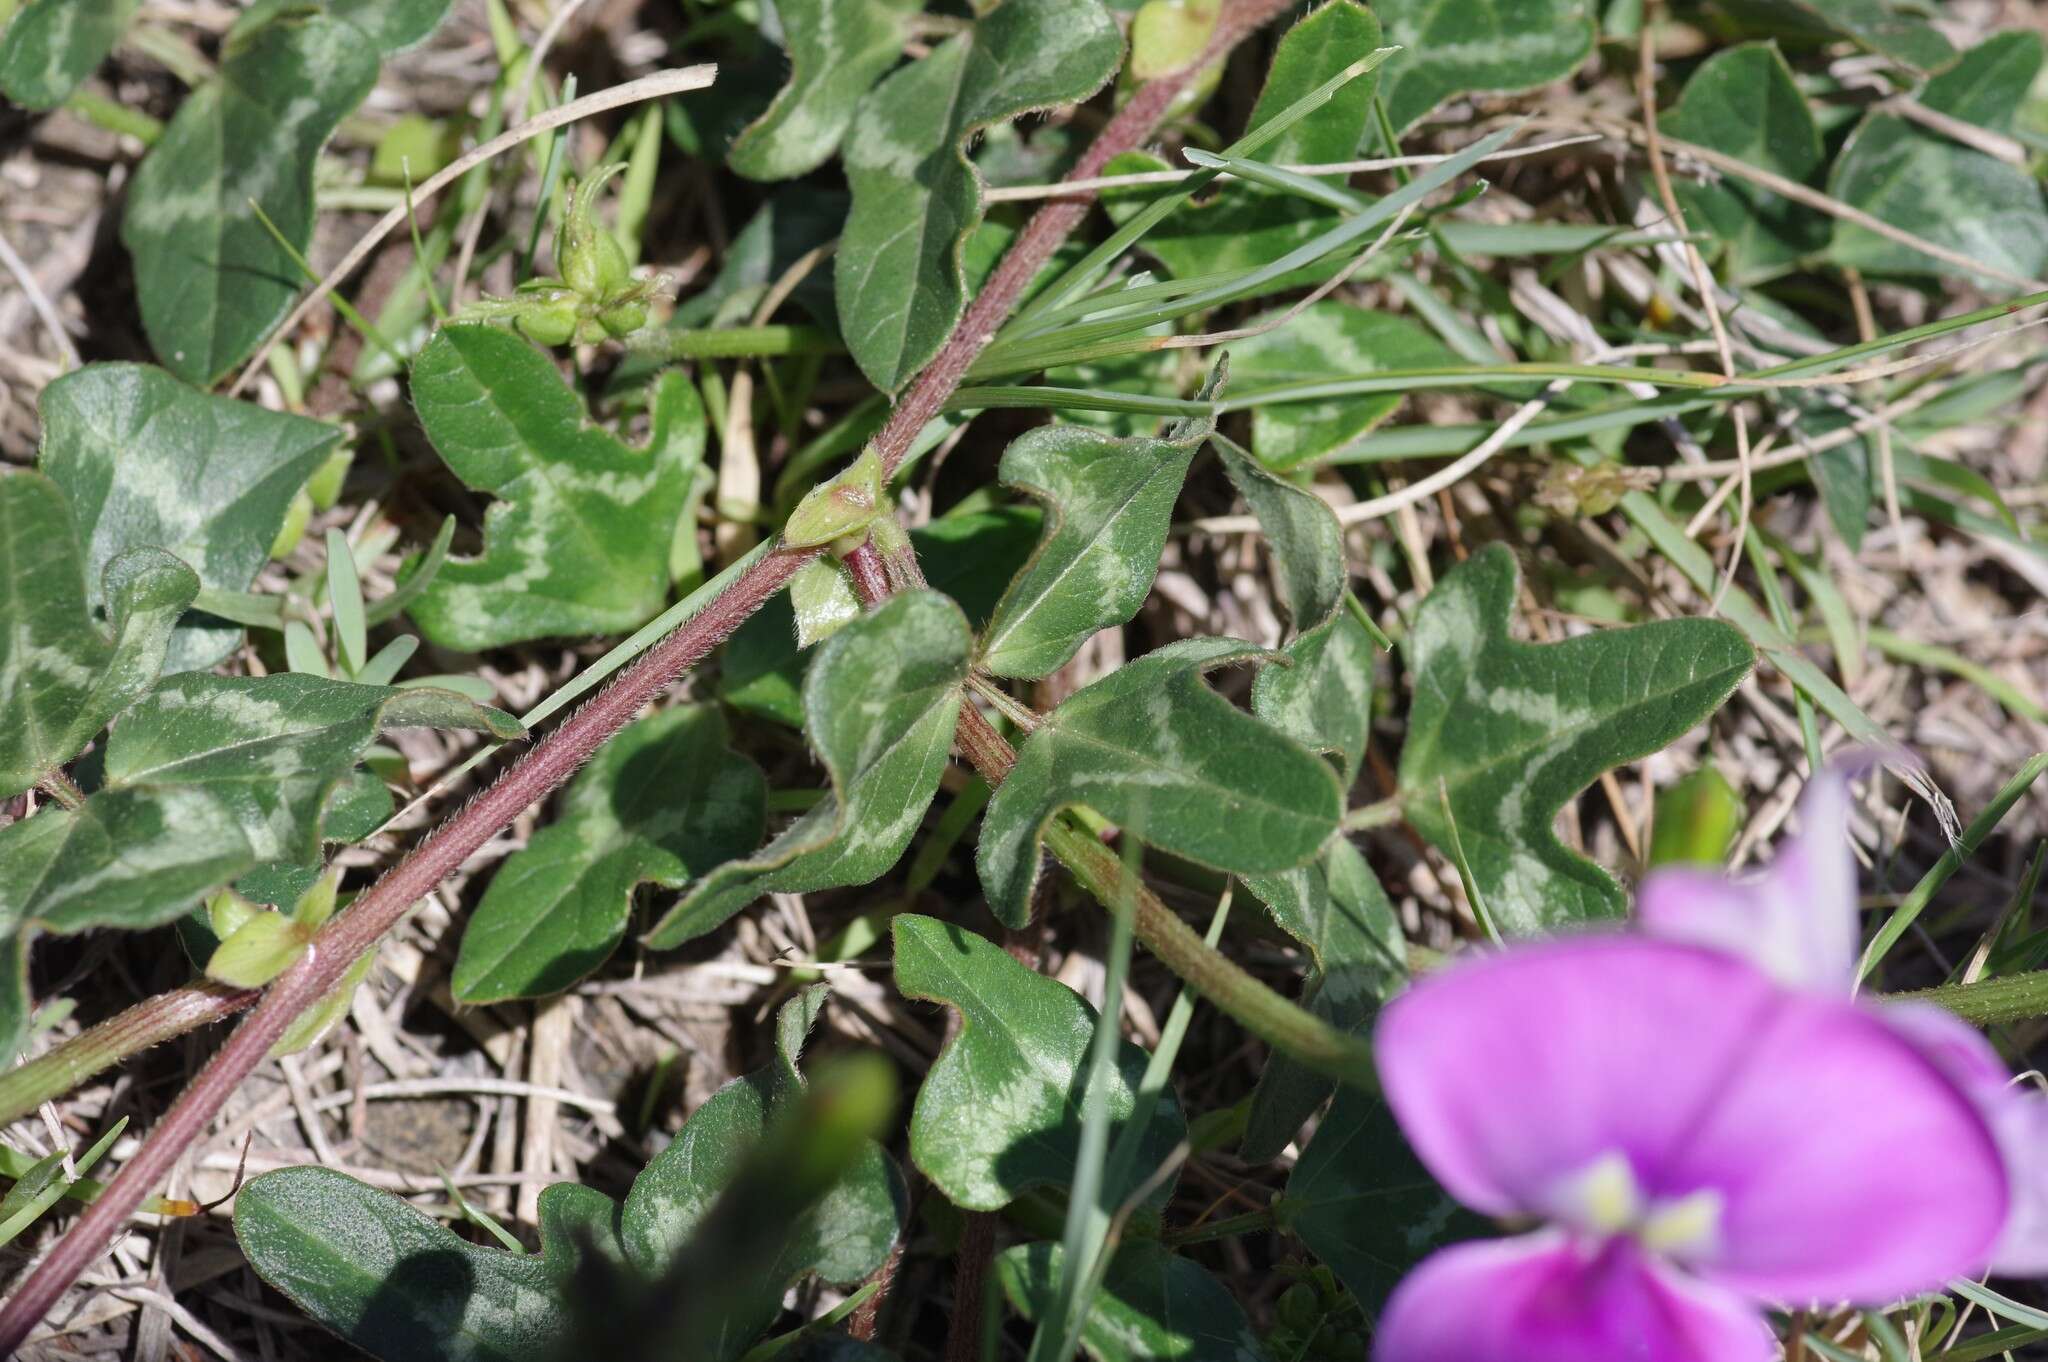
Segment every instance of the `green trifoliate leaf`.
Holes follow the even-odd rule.
[[[1955,57],[1955,49],[1936,27],[1913,14],[1900,12],[1886,0],[1729,0],[1722,7],[1741,20],[1759,24],[1777,32],[1811,40],[1837,36],[1849,38],[1868,50],[1922,71],[1940,68]]]
[[[1016,764],[987,807],[976,862],[993,910],[1009,926],[1026,924],[1040,863],[1040,839],[1046,823],[1063,808],[1084,804],[1164,850],[1228,873],[1250,875],[1288,870],[1311,861],[1335,833],[1341,813],[1341,790],[1327,762],[1269,725],[1243,712],[1208,687],[1203,674],[1226,664],[1268,657],[1262,649],[1231,639],[1203,638],[1177,642],[1138,659],[1070,696],[1019,745]]]
[[[50,479],[32,472],[0,478],[0,708],[9,718],[0,728],[0,798],[20,792],[79,753],[115,714],[157,681],[174,624],[198,591],[198,578],[185,564],[158,549],[136,549],[107,563],[101,594],[107,605],[111,638],[95,623],[87,606],[83,551],[63,492]]]
[[[956,323],[966,302],[959,251],[982,214],[981,181],[962,153],[963,145],[985,127],[1029,111],[1083,100],[1113,76],[1123,53],[1120,32],[1097,0],[1008,0],[924,59],[888,77],[863,99],[845,143],[844,161],[853,201],[836,256],[836,293],[842,331],[856,363],[876,386],[893,393],[930,360]]]
[[[281,861],[305,864],[316,860],[323,837],[322,813],[382,729],[426,724],[477,729],[505,739],[523,731],[510,717],[447,692],[365,686],[295,674],[239,679],[192,673],[166,679],[127,711],[107,742],[103,784],[77,809],[50,808],[0,830],[0,941],[40,930],[66,934],[102,927],[139,929],[166,923],[188,910],[196,900],[251,870]],[[20,1036],[0,1031],[0,1051],[10,1055]],[[19,986],[19,973],[9,968],[8,988]]]
[[[1443,101],[1468,93],[1525,91],[1566,77],[1591,51],[1596,30],[1588,0],[1503,0],[1479,5],[1467,0],[1381,0],[1375,6],[1389,42],[1405,49],[1386,64],[1381,85],[1395,131],[1406,131]]]
[[[1725,50],[1709,58],[1690,76],[1677,104],[1659,120],[1670,137],[1713,148],[1799,184],[1812,184],[1826,161],[1819,130],[1792,73],[1774,44],[1756,43]],[[1690,228],[1721,242],[1734,277],[1743,281],[1778,270],[1822,249],[1829,241],[1830,221],[1821,214],[1730,175],[1707,184],[1684,178],[1673,185]]]
[[[1873,109],[1858,127],[1836,161],[1828,186],[1831,195],[1884,221],[2007,273],[2035,278],[2048,266],[2048,218],[2039,184],[2031,173],[1894,113]],[[1997,132],[2007,131],[2043,64],[2043,43],[2037,33],[2007,32],[1988,39],[1927,82],[1918,99],[1925,108]],[[1851,223],[1838,224],[1829,254],[1836,262],[1874,273],[1923,274],[1955,271],[1955,267]]]
[[[0,95],[26,108],[42,110],[57,106],[104,61],[122,35],[135,8],[135,0],[30,0],[0,32]]]
[[[245,18],[228,36],[219,75],[188,97],[143,162],[128,195],[121,236],[134,260],[138,300],[151,345],[165,366],[191,383],[209,386],[248,356],[306,282],[291,255],[264,224],[264,217],[302,254],[310,241],[314,215],[313,172],[319,152],[342,119],[358,106],[376,81],[380,53],[360,28],[319,10],[271,8]]]
[[[1119,1248],[1104,1275],[1101,1291],[1090,1304],[1079,1341],[1093,1362],[1265,1362],[1266,1355],[1244,1310],[1220,1281],[1200,1265],[1169,1252],[1155,1239],[1138,1239]],[[997,1271],[1010,1302],[1026,1320],[1037,1321],[1056,1296],[1064,1255],[1060,1245],[1041,1242],[1015,1246],[998,1257]]]
[[[1303,989],[1304,1004],[1340,1030],[1358,1031],[1407,979],[1405,942],[1397,915],[1364,857],[1349,841],[1340,839],[1317,861],[1298,870],[1246,878],[1246,888],[1267,905],[1276,923],[1307,948],[1311,961]],[[1250,1162],[1270,1162],[1296,1137],[1305,1121],[1335,1090],[1336,1082],[1277,1051],[1272,1054],[1255,1090],[1243,1144],[1243,1157]]]
[[[1329,505],[1309,490],[1275,476],[1230,442],[1219,441],[1217,447],[1227,476],[1262,525],[1271,549],[1282,613],[1298,632],[1308,632],[1326,624],[1340,607],[1349,576],[1341,527]]]
[[[675,1140],[643,1170],[622,1206],[593,1189],[569,1183],[548,1187],[540,1197],[541,1254],[525,1255],[474,1246],[395,1197],[325,1168],[293,1168],[252,1180],[236,1201],[236,1235],[255,1270],[320,1323],[382,1362],[525,1362],[558,1355],[588,1329],[593,1287],[621,1273],[640,1290],[654,1287],[703,1216],[762,1140],[771,1119],[802,1090],[795,1055],[824,990],[817,989],[784,1005],[775,1064],[724,1086],[693,1114]],[[894,1244],[906,1198],[893,1162],[871,1141],[830,1191],[792,1224],[782,1256],[748,1297],[715,1303],[719,1326],[702,1362],[726,1362],[740,1355],[774,1316],[788,1287],[811,1274],[845,1286],[878,1267]]]
[[[1457,356],[1411,318],[1382,313],[1335,299],[1314,303],[1295,318],[1232,346],[1233,376],[1238,396],[1256,395],[1274,388],[1366,376],[1378,370],[1420,368],[1458,363]],[[1252,449],[1271,468],[1286,469],[1334,455],[1366,436],[1398,408],[1402,394],[1379,393],[1297,402],[1272,402],[1254,407],[1252,418]],[[1279,322],[1279,313],[1255,318],[1254,326]]]
[[[1243,272],[1268,264],[1336,224],[1338,212],[1288,193],[1253,184],[1225,182],[1211,202],[1184,206],[1145,236],[1142,247],[1177,278]],[[1380,24],[1369,9],[1353,0],[1337,0],[1316,9],[1282,37],[1246,131],[1254,131],[1381,46]],[[1368,74],[1351,82],[1256,153],[1258,160],[1277,165],[1325,164],[1353,159],[1368,128],[1378,75]],[[1167,162],[1147,152],[1122,155],[1107,169],[1114,174],[1169,168]],[[1112,215],[1122,218],[1136,212],[1150,193],[1110,198]],[[1330,178],[1341,187],[1343,176]]]
[[[668,594],[668,552],[704,435],[704,416],[694,388],[679,371],[657,380],[653,396],[654,428],[647,449],[636,450],[590,424],[586,411],[546,356],[510,332],[482,325],[444,326],[414,362],[412,392],[423,425],[447,465],[472,488],[500,498],[485,515],[485,550],[473,558],[449,558],[408,611],[427,639],[447,647],[474,650],[543,637],[614,633],[635,629],[659,612]]]
[[[673,888],[758,844],[763,829],[766,782],[758,766],[727,749],[725,723],[717,710],[706,707],[676,707],[634,721],[601,749],[565,794],[556,819],[500,868],[465,930],[450,982],[457,1000],[470,1004],[539,996],[569,987],[608,959],[626,932],[635,888],[649,882]]]
[[[327,457],[342,434],[335,426],[197,392],[158,368],[129,364],[95,364],[54,381],[42,394],[40,469],[64,489],[84,544],[87,603],[96,610],[107,608],[105,571],[115,557],[143,546],[165,550],[192,568],[205,588],[232,592],[247,591],[262,568],[295,493]],[[209,667],[230,653],[243,636],[241,626],[209,617],[187,621],[173,634],[165,665],[171,672]]]
[[[776,8],[791,66],[789,80],[768,109],[733,141],[727,162],[737,173],[755,180],[782,180],[805,174],[827,161],[838,147],[863,95],[900,60],[921,0],[783,0]]]
[[[1046,504],[1045,530],[1037,551],[1008,587],[981,636],[978,663],[992,674],[1037,679],[1065,664],[1095,631],[1132,619],[1151,590],[1175,504],[1195,452],[1214,430],[1213,416],[1180,420],[1162,437],[1119,438],[1072,426],[1050,426],[1028,432],[1006,448],[999,467],[1001,480]],[[1207,401],[1219,391],[1228,371],[1222,361],[1197,398]]]
[[[905,913],[892,922],[896,983],[904,996],[946,1003],[961,1012],[961,1029],[936,1060],[919,1091],[910,1126],[910,1157],[955,1205],[972,1210],[997,1211],[1028,1188],[1069,1183],[1079,1150],[1083,1097],[1097,1012],[1069,988],[1018,963],[996,944],[960,927]],[[1154,1109],[1127,1186],[1103,1188],[1104,1204],[1119,1205],[1157,1168],[1187,1131],[1179,1103],[1169,1090]],[[1120,1041],[1117,1064],[1108,1081],[1108,1108],[1118,1133],[1127,1125],[1147,1060],[1144,1050]],[[1149,1198],[1156,1206],[1171,1192],[1168,1185]]]
[[[1340,1093],[1292,1172],[1279,1207],[1281,1222],[1304,1242],[1369,1312],[1376,1312],[1399,1279],[1431,1251],[1446,1244],[1492,1232],[1490,1223],[1451,1200],[1417,1159],[1381,1098],[1349,1087]]]
[[[1717,620],[1681,619],[1608,630],[1545,645],[1528,645],[1507,637],[1519,575],[1510,549],[1494,544],[1442,579],[1418,611],[1403,648],[1416,686],[1397,782],[1408,822],[1448,856],[1461,848],[1498,933],[1523,936],[1623,915],[1626,898],[1610,874],[1560,843],[1553,828],[1560,807],[1608,769],[1659,750],[1712,713],[1754,665],[1754,652],[1738,630]]]
[[[653,929],[646,942],[655,949],[667,949],[711,931],[767,892],[798,892],[869,883],[896,864],[934,794],[949,751],[968,668],[969,629],[957,606],[933,591],[903,593],[843,628],[820,647],[804,685],[805,730],[832,779],[832,792],[752,857],[727,863],[706,875]]]

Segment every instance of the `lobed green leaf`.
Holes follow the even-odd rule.
[[[1375,7],[1389,42],[1406,49],[1388,63],[1382,76],[1382,91],[1395,132],[1405,132],[1443,102],[1466,93],[1526,91],[1568,76],[1591,52],[1596,30],[1589,0],[1490,0],[1482,5],[1467,0],[1381,0]]]
[[[789,79],[768,109],[733,141],[727,162],[737,173],[755,180],[786,180],[815,170],[836,152],[862,98],[900,59],[914,19],[922,9],[921,0],[783,0],[776,8],[791,66]]]

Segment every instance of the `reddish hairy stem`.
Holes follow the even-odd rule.
[[[240,989],[210,981],[202,981],[153,996],[92,1027],[51,1050],[0,1075],[0,1125],[8,1124],[69,1090],[88,1077],[156,1045],[245,1010],[259,998],[259,991]]]
[[[478,798],[451,817],[317,935],[304,956],[273,983],[253,1011],[185,1091],[99,1197],[0,1310],[0,1355],[11,1355],[208,1125],[240,1083],[260,1064],[295,1017],[333,989],[351,964],[487,840],[560,785],[651,699],[728,637],[819,552],[813,549],[773,552],[535,745]],[[917,377],[875,442],[886,480],[899,467],[916,435],[939,411],[1034,277],[1085,215],[1094,191],[1083,191],[1048,202],[1034,214],[934,360]],[[1218,57],[1287,7],[1289,0],[1240,0],[1221,19],[1200,64],[1148,83],[1113,117],[1070,173],[1070,179],[1096,176],[1112,157],[1141,145],[1201,65]]]

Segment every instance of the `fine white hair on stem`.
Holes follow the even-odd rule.
[[[368,257],[382,239],[406,220],[409,209],[439,193],[477,165],[554,128],[616,108],[710,86],[716,78],[717,66],[706,64],[662,71],[588,95],[521,123],[468,152],[414,188],[410,205],[400,204],[385,214],[264,340],[227,394],[237,396],[260,370],[272,346],[300,322],[308,312]]]

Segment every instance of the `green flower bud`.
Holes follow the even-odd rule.
[[[883,492],[879,457],[871,446],[839,476],[812,489],[791,513],[782,535],[786,546],[797,548],[821,546],[865,531],[875,521],[882,505]]]
[[[631,282],[631,265],[615,237],[597,219],[594,207],[596,195],[610,178],[624,169],[623,163],[615,162],[601,168],[577,188],[557,234],[555,248],[557,265],[564,283],[593,302],[607,298]]]
[[[599,320],[606,332],[614,338],[622,338],[644,327],[647,323],[648,315],[646,306],[636,300],[607,308],[599,314]]]
[[[574,301],[566,296],[544,302],[537,302],[515,316],[517,328],[530,339],[544,346],[555,347],[570,343],[575,337],[579,321],[578,309]]]

